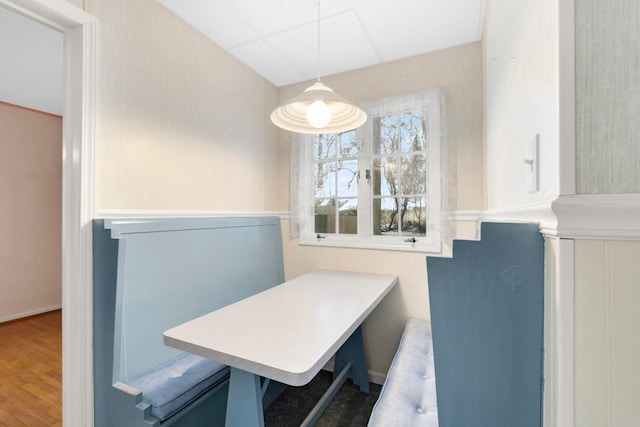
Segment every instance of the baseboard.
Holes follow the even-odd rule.
[[[61,304],[56,306],[48,307],[30,311],[5,317],[0,318],[0,323],[8,322],[11,321],[32,316],[44,313],[61,309],[62,308]]]
[[[370,382],[375,383],[373,384],[383,385],[386,379],[386,374],[382,374],[377,372],[372,371],[368,371],[369,373]]]

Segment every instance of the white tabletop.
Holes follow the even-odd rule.
[[[164,334],[164,341],[166,345],[218,361],[222,363],[294,386],[304,385],[312,379],[398,281],[397,276],[366,273],[320,270],[302,276],[168,330]]]

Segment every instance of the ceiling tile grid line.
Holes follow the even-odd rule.
[[[325,76],[477,41],[482,37],[486,0],[366,0],[322,0],[320,6],[320,62],[317,58],[317,17],[316,0],[157,0],[163,5],[277,87],[315,78],[319,74]]]

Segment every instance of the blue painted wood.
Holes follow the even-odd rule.
[[[537,427],[542,425],[543,335],[544,243],[536,224],[512,224],[484,223],[481,227],[481,241],[454,241],[453,259],[427,257],[427,263],[439,420],[440,427]]]
[[[369,393],[369,379],[362,336],[361,327],[359,326],[354,332],[340,348],[336,353],[335,358],[333,376],[334,381],[348,363],[352,364],[350,375],[355,385],[359,386],[361,392],[365,393]]]
[[[228,401],[227,406],[226,427],[264,427],[264,422],[262,398],[262,393],[259,376],[243,370],[231,367]]]
[[[163,344],[163,332],[176,325],[284,282],[280,226],[279,217],[263,218],[218,218],[107,220],[95,220],[93,225],[94,267],[94,350],[95,426],[159,426],[158,420],[150,416],[137,391],[126,386],[127,381],[172,359],[182,353]],[[207,399],[199,404],[204,408],[164,421],[162,425],[190,426],[207,425],[225,425],[226,387],[220,397]],[[267,392],[269,402],[275,394]],[[282,387],[269,387],[282,392]]]
[[[314,407],[300,425],[300,427],[311,427],[316,424],[319,419],[337,393],[349,377],[352,365],[349,361],[336,376],[334,370],[334,378],[332,383]]]

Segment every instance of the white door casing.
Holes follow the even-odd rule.
[[[0,0],[0,5],[64,34],[64,87],[62,177],[62,295],[63,315],[62,319],[63,349],[63,425],[68,426],[93,426],[92,333],[92,243],[91,222],[93,215],[95,91],[96,19],[79,8],[64,0]]]

